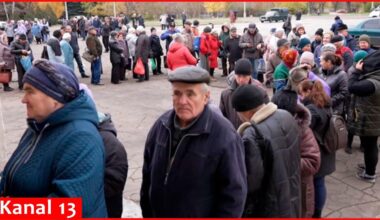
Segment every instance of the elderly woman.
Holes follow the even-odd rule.
[[[186,46],[185,47],[184,41],[184,37],[179,33],[172,35],[173,39],[172,43],[169,46],[169,50],[167,56],[167,62],[169,69],[173,71],[174,70],[179,67],[191,65],[196,65],[197,61]]]
[[[86,218],[106,218],[107,214],[104,196],[104,149],[103,142],[97,129],[98,117],[94,104],[86,94],[80,90],[78,80],[71,69],[64,65],[44,60],[36,60],[34,65],[25,75],[23,79],[24,85],[24,94],[22,101],[26,106],[28,126],[17,148],[7,163],[2,174],[0,189],[1,197],[49,197],[82,198],[82,216]]]
[[[130,57],[128,57],[129,64],[128,65],[129,68],[127,69],[131,70],[133,69],[132,65],[134,60],[136,48],[137,40],[136,30],[133,28],[129,28],[128,33],[126,37],[126,40],[128,45],[129,53]]]
[[[110,51],[110,60],[112,65],[111,78],[111,83],[115,84],[119,84],[120,82],[120,73],[124,70],[123,53],[123,49],[119,44],[117,38],[116,40],[117,35],[117,31],[112,31],[110,34],[110,39],[109,43]]]
[[[14,69],[15,63],[15,59],[13,55],[11,54],[11,50],[9,46],[8,45],[8,38],[6,34],[2,34],[4,35],[0,35],[0,70],[2,70],[9,73],[11,76],[12,72],[12,69]],[[14,90],[9,86],[9,83],[3,83],[4,90],[5,92],[12,91]]]
[[[127,80],[126,75],[127,66],[128,66],[130,61],[128,58],[130,57],[128,45],[127,41],[125,40],[125,36],[123,30],[119,32],[118,31],[117,37],[117,39],[116,37],[119,47],[121,47],[123,49],[122,64],[122,68],[120,72],[120,80],[122,81]]]
[[[71,34],[69,33],[64,33],[66,34],[63,34],[61,42],[60,40],[60,45],[63,53],[64,59],[64,64],[65,64],[74,71],[74,55],[73,50],[69,42],[71,41]]]

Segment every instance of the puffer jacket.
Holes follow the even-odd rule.
[[[335,114],[343,115],[344,113],[345,103],[347,99],[348,95],[348,76],[346,72],[341,69],[341,67],[334,66],[333,69],[329,70],[325,70],[321,69],[321,71],[320,71],[322,79],[324,79],[329,86],[330,86],[331,94],[332,107]]]
[[[238,86],[238,85],[235,79],[235,74],[233,70],[228,76],[227,79],[227,83],[229,87],[223,91],[222,91],[220,99],[219,107],[223,115],[232,123],[235,128],[237,130],[242,123],[242,122],[233,106],[232,105],[232,95],[235,90]],[[265,88],[258,80],[252,79],[251,78],[250,84],[256,85],[257,86],[263,89],[264,93],[264,102],[267,103],[269,102],[269,98]]]
[[[260,50],[259,50],[256,48],[258,44],[263,44],[263,38],[261,34],[259,32],[257,28],[256,31],[253,35],[248,32],[246,33],[240,38],[239,47],[243,49],[243,58],[248,58],[259,59],[261,56]],[[252,45],[252,47],[248,47],[248,43]]]
[[[175,70],[175,69],[183,66],[192,65],[196,65],[197,61],[195,57],[191,54],[188,48],[183,44],[177,42],[173,42],[169,47],[169,51],[167,55],[167,60],[168,68],[171,70]]]
[[[149,132],[145,146],[142,185],[140,199],[143,217],[241,217],[244,207],[245,200],[247,195],[246,171],[244,160],[243,146],[240,137],[230,123],[221,115],[207,105],[195,123],[188,130],[179,143],[172,159],[170,158],[175,112],[171,110],[163,114],[155,123]]]
[[[310,127],[319,145],[321,157],[321,161],[319,170],[315,175],[315,177],[323,177],[330,174],[334,172],[336,168],[336,156],[335,152],[331,153],[327,152],[322,145],[322,139],[324,135],[329,122],[329,116],[331,109],[330,104],[324,108],[320,108],[307,99],[303,99],[303,103],[309,110],[311,114],[311,120]]]
[[[311,122],[311,115],[308,109],[302,104],[298,104],[296,109],[296,113],[295,118],[298,123],[300,132],[300,141],[301,163],[301,179],[302,187],[301,185],[302,195],[302,218],[311,218],[314,212],[314,185],[313,181],[314,175],[318,172],[320,165],[321,159],[319,146],[316,140],[312,131],[309,126]]]
[[[18,197],[55,197],[82,198],[82,213],[84,218],[106,218],[107,214],[104,197],[104,148],[102,140],[97,129],[98,119],[94,104],[90,98],[82,91],[80,95],[72,101],[66,104],[61,108],[50,114],[44,121],[39,123],[31,119],[28,120],[28,127],[20,141],[19,145],[5,166],[0,184],[1,196]]]
[[[220,44],[218,38],[212,35],[213,34],[208,34],[202,33],[201,36],[200,49],[200,53],[206,56],[208,62],[209,68],[216,68],[218,67],[218,63],[217,61]]]
[[[363,73],[357,70],[350,76],[349,85],[350,92],[354,92],[352,88],[355,83],[363,83],[363,81],[368,81],[365,83],[372,83],[374,87],[374,91],[367,94],[361,94],[353,93],[350,105],[350,110],[348,114],[348,125],[350,132],[356,135],[361,136],[380,136],[380,70],[375,71],[370,73]]]
[[[239,127],[238,132],[242,137],[245,148],[247,169],[248,187],[248,201],[258,199],[264,208],[253,213],[249,217],[294,218],[301,217],[301,174],[300,163],[301,159],[299,146],[300,142],[298,125],[294,118],[287,112],[283,110],[278,110],[275,104],[269,103],[254,114],[250,122],[245,122]],[[263,168],[263,161],[260,155],[260,150],[256,138],[255,129],[251,126],[251,122],[255,123],[265,139],[269,140],[272,146],[273,154],[273,169],[270,175],[269,185],[266,185],[267,190],[264,194],[264,198],[252,198],[257,192],[261,190],[260,186],[265,172]]]
[[[5,64],[3,68],[9,70],[10,70],[14,69],[15,63],[15,58],[13,54],[11,54],[11,48],[4,44],[0,42],[0,63],[5,62]]]

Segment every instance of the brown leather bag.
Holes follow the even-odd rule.
[[[4,68],[0,68],[0,83],[7,83],[11,82],[12,76],[12,72],[8,70],[2,69]]]

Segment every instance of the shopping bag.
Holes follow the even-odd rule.
[[[151,58],[150,61],[152,71],[156,70],[157,66],[156,65],[155,59],[153,58]]]
[[[10,71],[8,71],[4,69],[0,68],[0,83],[9,83],[11,81],[12,77],[12,72]]]
[[[22,56],[20,60],[20,62],[22,66],[26,73],[32,66],[32,64],[31,57],[29,56]]]
[[[145,74],[145,70],[144,65],[141,58],[138,58],[138,59],[134,68],[134,73],[138,75],[143,75]]]

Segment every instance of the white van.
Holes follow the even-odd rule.
[[[380,17],[380,6],[379,6],[373,10],[369,15],[370,18]]]

